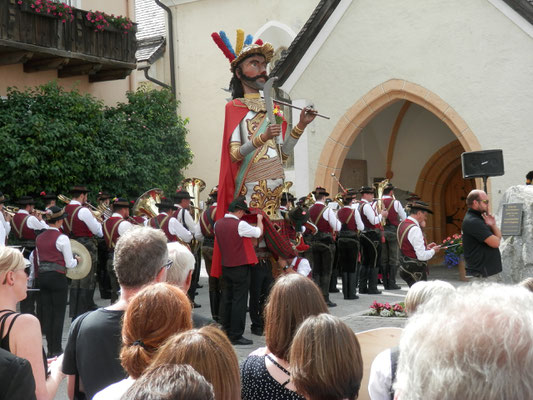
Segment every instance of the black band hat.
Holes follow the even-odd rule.
[[[422,198],[416,194],[411,192],[412,193],[409,193],[407,198],[405,199],[410,202],[414,201],[419,200]]]
[[[63,219],[67,218],[68,214],[65,212],[64,208],[61,208],[57,206],[53,206],[48,209],[48,210],[46,214],[46,221],[49,223],[53,223]]]
[[[177,208],[171,200],[165,197],[162,197],[160,203],[157,203],[155,204],[158,209],[173,209],[173,210],[177,209]]]
[[[173,199],[176,201],[184,200],[185,199],[189,200],[193,197],[191,197],[189,192],[184,190],[180,190],[176,192],[175,192],[173,196]]]
[[[53,192],[47,193],[44,191],[43,190],[40,194],[40,197],[45,200],[56,200],[57,198],[56,194],[52,193]]]
[[[247,205],[244,196],[240,196],[232,201],[229,206],[228,209],[229,212],[235,212],[238,210],[242,210],[246,212],[248,214],[250,214],[250,210]]]
[[[325,188],[318,186],[320,187],[316,187],[312,194],[316,196],[316,195],[320,195],[329,196],[329,194],[326,190]]]
[[[102,192],[99,192],[97,197],[97,201],[101,201],[109,199],[113,198],[112,197],[109,193],[101,191]]]
[[[215,199],[217,199],[218,193],[218,185],[214,187],[212,187],[214,188],[210,191],[209,196]]]
[[[370,194],[374,195],[375,192],[373,188],[369,186],[363,186],[359,189],[359,193],[364,194]]]
[[[31,196],[21,196],[16,202],[17,205],[34,205],[36,204],[34,200]]]
[[[433,214],[433,212],[430,208],[428,203],[421,201],[415,201],[410,203],[409,204],[409,209],[412,211],[416,211],[418,210],[427,212],[431,214]]]
[[[72,186],[70,190],[70,193],[89,193],[90,191],[86,186],[78,185],[76,186]]]
[[[131,202],[124,198],[116,198],[112,200],[112,205],[114,209],[117,208],[128,208],[131,206]]]

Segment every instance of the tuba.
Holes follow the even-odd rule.
[[[306,197],[304,201],[304,205],[306,208],[310,208],[314,203],[315,205],[316,199],[313,193],[311,191]]]
[[[144,193],[136,200],[132,209],[132,214],[135,216],[145,216],[149,218],[153,218],[159,214],[158,209],[155,203],[160,203],[163,195],[163,190],[156,188],[151,189]]]
[[[383,196],[383,192],[385,188],[389,183],[389,179],[385,179],[377,184],[377,198],[376,209],[379,215],[383,210],[383,202],[382,198]],[[385,226],[386,222],[386,218],[382,218],[381,223],[382,228]]]
[[[198,178],[187,178],[181,181],[181,188],[186,191],[191,195],[192,201],[191,209],[193,218],[196,225],[199,223],[202,210],[200,206],[200,194],[205,188],[206,184],[202,179]],[[193,239],[190,244],[193,254],[196,254],[201,244],[195,239]]]

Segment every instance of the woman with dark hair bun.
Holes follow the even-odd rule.
[[[291,380],[294,384],[298,392],[304,396],[306,400],[357,400],[363,374],[363,363],[359,343],[353,331],[343,322],[338,318],[325,313],[318,316],[310,317],[301,324],[292,342],[290,354]]]
[[[313,281],[299,274],[289,274],[278,279],[272,289],[265,310],[265,326],[266,346],[251,353],[241,366],[242,400],[261,399],[279,399],[298,400],[303,398],[295,392],[295,388],[290,381],[289,365],[288,360],[291,341],[299,325],[309,316],[327,313],[328,309],[320,290]]]
[[[92,400],[108,400],[119,399],[132,384],[140,377],[150,364],[158,349],[166,339],[174,334],[192,329],[191,305],[189,300],[183,291],[174,285],[163,283],[156,283],[141,290],[129,303],[125,313],[122,329],[122,346],[120,354],[121,364],[130,377],[109,386],[96,394]]]

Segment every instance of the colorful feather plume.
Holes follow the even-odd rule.
[[[244,46],[250,46],[248,45],[252,44],[253,40],[253,36],[250,34],[249,33],[246,37],[245,41],[244,42]]]
[[[243,47],[244,41],[244,30],[240,29],[237,29],[236,40],[236,46],[235,50],[237,55],[240,53]]]
[[[235,59],[236,55],[235,51],[234,51],[229,39],[224,31],[219,31],[220,36],[222,40],[226,46],[229,51],[233,54],[233,55]]]
[[[235,54],[230,51],[226,46],[223,40],[219,34],[219,33],[215,32],[211,34],[211,36],[214,41],[221,50],[223,53],[229,60],[231,62],[236,58]]]

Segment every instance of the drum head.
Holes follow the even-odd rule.
[[[79,256],[81,259],[77,266],[74,268],[68,268],[66,273],[67,277],[71,279],[76,280],[82,279],[88,275],[91,269],[92,261],[91,256],[89,252],[86,247],[76,240],[70,239],[73,256]]]

